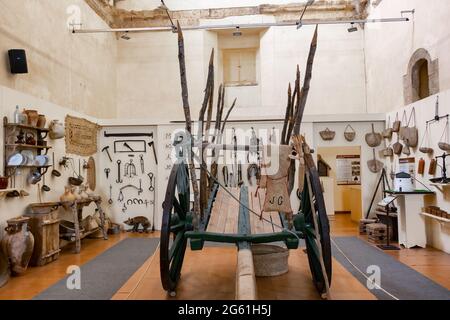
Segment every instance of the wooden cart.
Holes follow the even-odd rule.
[[[305,189],[300,193],[301,203],[298,213],[293,216],[293,227],[289,229],[285,213],[271,213],[261,225],[260,218],[252,212],[254,190],[249,191],[246,186],[239,189],[229,190],[214,184],[208,201],[208,205],[201,220],[197,224],[193,224],[194,216],[190,201],[190,190],[189,171],[185,163],[179,163],[174,166],[170,175],[163,207],[160,252],[160,271],[163,288],[174,297],[179,281],[188,240],[191,250],[202,250],[205,241],[236,244],[239,250],[251,248],[251,244],[259,244],[283,241],[288,249],[299,249],[300,239],[304,239],[313,281],[319,293],[323,296],[328,292],[332,274],[332,263],[329,224],[318,174],[311,155],[305,155],[307,171],[305,177]],[[239,211],[230,214],[230,201],[238,203],[229,193],[234,194],[239,197]],[[218,209],[214,208],[220,197],[220,204]],[[228,210],[228,214],[223,214],[223,210]],[[198,225],[198,229],[194,231],[194,225]],[[220,208],[224,204],[229,208]]]

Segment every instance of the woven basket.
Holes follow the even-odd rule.
[[[419,150],[421,153],[428,154],[433,154],[434,150],[433,148],[424,147],[420,147],[422,148],[419,148]]]
[[[355,141],[354,140],[356,136],[356,132],[350,124],[348,124],[344,132],[344,138],[349,142]],[[346,131],[349,130],[351,131]]]
[[[366,134],[365,137],[366,142],[369,146],[374,148],[379,146],[381,144],[382,140],[383,139],[381,134],[376,132],[375,133],[374,125],[372,122],[372,130],[371,132]]]
[[[324,141],[330,141],[334,139],[335,137],[336,132],[334,131],[332,131],[328,128],[327,128],[324,130],[319,132],[319,133],[321,137]]]
[[[269,277],[281,275],[287,273],[289,269],[288,264],[289,250],[285,248],[279,246],[273,245],[267,245],[253,245],[252,248],[253,257],[255,274],[258,277]]]
[[[390,147],[386,147],[388,148],[383,149],[381,153],[383,157],[392,157],[394,153],[393,149]]]

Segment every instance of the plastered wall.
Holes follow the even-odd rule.
[[[420,48],[424,48],[430,53],[432,60],[439,59],[439,84],[441,92],[450,89],[450,57],[448,53],[450,49],[450,22],[448,18],[450,14],[450,1],[430,0],[426,1],[420,0],[384,0],[371,13],[369,18],[396,17],[400,16],[400,11],[415,9],[414,17],[408,13],[404,16],[412,18],[411,22],[404,23],[368,24],[365,29],[365,45],[367,72],[367,96],[369,112],[387,112],[404,106],[403,85],[403,77],[407,72],[409,60],[415,51]]]
[[[108,27],[90,8],[83,0],[1,0],[0,5],[0,85],[6,86],[79,112],[102,118],[112,118],[116,116],[116,39],[114,34],[72,35],[67,26],[68,21],[82,22],[84,27],[101,28]],[[8,49],[25,49],[27,54],[29,73],[21,75],[10,75],[7,53]]]

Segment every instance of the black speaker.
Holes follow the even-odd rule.
[[[11,73],[14,74],[23,74],[28,73],[26,54],[25,50],[21,49],[12,49],[8,51]]]

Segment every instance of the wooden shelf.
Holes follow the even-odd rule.
[[[8,123],[4,125],[7,128],[17,128],[29,130],[33,130],[41,132],[49,132],[49,129],[36,127],[28,125],[12,123]]]
[[[5,147],[11,148],[28,149],[34,149],[41,150],[48,149],[46,150],[53,148],[50,146],[39,146],[35,145],[19,144],[6,144]]]
[[[8,165],[5,167],[10,168],[32,168],[43,169],[47,169],[51,167],[51,165],[37,166],[39,165],[22,165],[14,166]]]
[[[450,219],[443,218],[441,217],[430,214],[429,213],[421,212],[421,215],[426,216],[439,221],[445,223],[449,223],[450,221]]]

